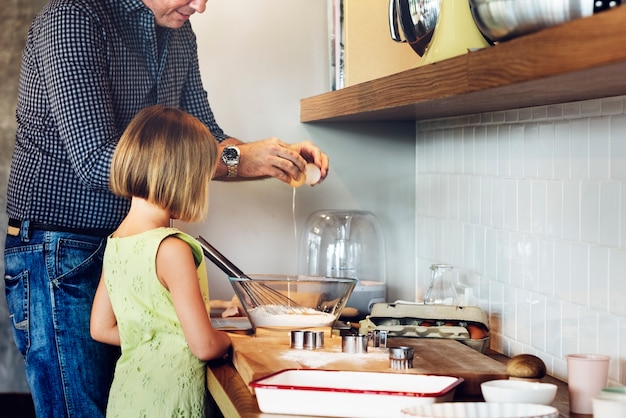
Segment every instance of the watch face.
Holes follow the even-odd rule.
[[[227,147],[223,150],[222,155],[222,157],[223,161],[227,164],[237,164],[238,162],[239,156],[239,152],[237,148],[233,147]]]

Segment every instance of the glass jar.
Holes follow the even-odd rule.
[[[458,302],[458,295],[453,282],[453,278],[452,274],[453,266],[445,264],[433,264],[431,267],[431,281],[425,295],[424,303],[431,304],[456,305]]]

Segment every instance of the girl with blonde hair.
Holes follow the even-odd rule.
[[[121,346],[121,355],[117,362],[107,407],[107,417],[123,416],[170,417],[204,417],[205,379],[205,361],[223,356],[231,344],[227,334],[212,327],[208,311],[208,285],[202,249],[192,237],[170,226],[171,219],[193,222],[201,220],[208,209],[209,184],[217,165],[217,142],[205,125],[189,114],[174,108],[152,106],[139,112],[122,135],[111,162],[110,184],[112,192],[131,201],[130,210],[120,225],[107,240],[103,263],[103,273],[93,303],[91,319],[91,335],[97,341]]]

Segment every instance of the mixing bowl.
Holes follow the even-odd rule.
[[[275,330],[287,330],[332,327],[334,323],[339,317],[358,280],[351,278],[336,278],[300,275],[262,275],[258,274],[245,277],[229,277],[230,282],[251,324],[256,332],[260,329]]]
[[[481,383],[481,390],[485,401],[490,402],[532,403],[535,404],[549,404],[554,400],[557,390],[557,386],[553,384],[515,380],[494,380]]]

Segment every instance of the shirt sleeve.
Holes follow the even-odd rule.
[[[52,114],[59,132],[60,139],[66,148],[70,162],[82,183],[91,188],[98,189],[108,189],[108,182],[110,161],[121,132],[116,129],[110,91],[110,82],[107,69],[107,56],[104,35],[97,18],[85,10],[77,7],[66,6],[50,10],[46,25],[41,25],[42,42],[37,42],[43,50],[38,54],[41,58],[40,69],[46,87]]]

